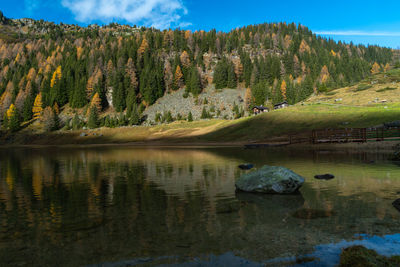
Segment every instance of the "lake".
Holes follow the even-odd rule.
[[[120,147],[67,148],[0,148],[0,265],[21,266],[154,266],[162,265],[208,266],[315,265],[329,266],[337,264],[341,248],[354,244],[362,244],[385,255],[393,255],[400,250],[400,213],[390,204],[400,196],[400,166],[389,160],[390,154],[377,151],[325,150],[215,148],[146,148]],[[305,177],[306,181],[299,194],[284,196],[235,193],[235,179],[245,172],[236,166],[248,162],[253,163],[257,169],[263,165],[284,166]],[[331,173],[337,178],[327,181],[315,180],[313,175]]]

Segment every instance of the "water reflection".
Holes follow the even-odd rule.
[[[353,239],[355,234],[361,233],[379,235],[398,233],[400,213],[392,207],[391,202],[398,197],[396,193],[400,190],[400,169],[386,160],[387,155],[380,153],[365,153],[320,151],[260,150],[246,150],[238,148],[177,149],[111,148],[72,149],[6,149],[0,150],[0,263],[41,266],[57,264],[63,266],[93,264],[105,262],[121,262],[131,259],[139,265],[144,257],[152,260],[144,263],[150,265],[185,262],[202,255],[231,255],[256,262],[260,262],[279,257],[302,255],[312,252],[315,246],[326,243],[338,242],[343,239]],[[251,162],[260,167],[265,164],[285,166],[307,178],[300,194],[291,196],[269,196],[235,193],[234,181],[243,171],[236,166],[245,162]],[[320,181],[313,178],[314,174],[334,172],[336,179],[329,181]]]

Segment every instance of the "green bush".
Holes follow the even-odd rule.
[[[372,85],[364,84],[360,84],[355,90],[356,92],[361,91],[362,91],[372,88]]]
[[[384,87],[386,88],[382,88],[378,90],[375,91],[377,92],[383,92],[388,91],[395,90],[398,88],[392,87]]]

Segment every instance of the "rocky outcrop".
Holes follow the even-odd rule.
[[[147,108],[142,114],[148,116],[147,124],[155,124],[155,117],[157,113],[163,114],[169,111],[174,118],[178,118],[178,114],[184,118],[188,117],[189,111],[192,115],[194,120],[200,120],[203,108],[205,108],[210,113],[213,118],[229,119],[233,119],[235,115],[233,110],[235,103],[241,109],[245,109],[244,104],[245,90],[244,88],[236,89],[230,89],[216,90],[213,85],[211,85],[204,89],[200,96],[194,97],[190,94],[185,97],[185,89],[182,89],[166,94],[155,103]]]
[[[237,189],[241,191],[258,193],[275,194],[289,194],[296,193],[303,184],[305,179],[299,175],[288,169],[283,167],[269,166],[265,166],[260,169],[243,175],[236,181],[235,185]]]

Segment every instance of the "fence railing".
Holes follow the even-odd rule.
[[[321,143],[330,143],[353,142],[381,141],[393,139],[400,138],[400,127],[384,128],[386,127],[378,127],[376,128],[357,128],[335,129],[313,130],[311,134],[310,142],[314,144]]]
[[[310,132],[304,132],[300,134],[296,134],[287,136],[283,136],[280,138],[271,140],[268,142],[263,144],[257,143],[244,145],[247,148],[273,147],[284,146],[291,144],[310,143],[314,144],[329,143],[336,143],[359,142],[365,143],[369,141],[386,141],[400,139],[400,127],[393,127],[389,128],[383,127],[378,127],[374,128],[355,128],[333,129],[313,130]]]

